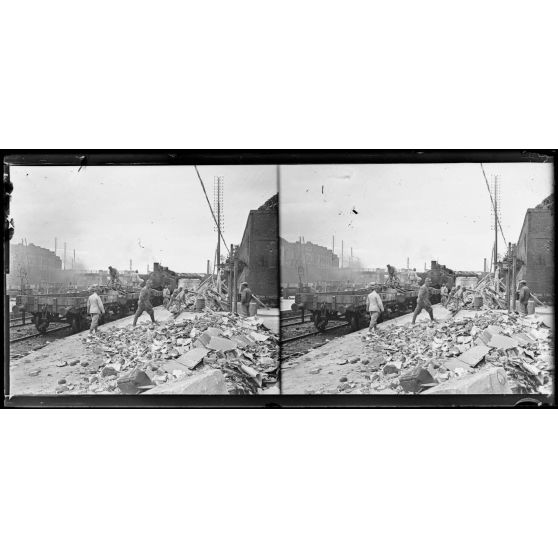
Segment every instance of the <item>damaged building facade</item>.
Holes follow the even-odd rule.
[[[541,299],[548,300],[553,299],[554,281],[553,232],[553,194],[536,207],[527,210],[517,245],[517,258],[521,265],[517,273],[517,281],[525,280],[533,293]]]
[[[237,254],[240,267],[238,285],[244,282],[248,283],[253,293],[266,303],[272,306],[277,306],[279,298],[278,269],[278,195],[276,194],[258,209],[250,211],[242,239]]]

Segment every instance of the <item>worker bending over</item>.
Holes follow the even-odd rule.
[[[412,320],[412,324],[415,324],[417,317],[423,309],[426,310],[430,317],[431,321],[434,321],[432,306],[430,300],[430,293],[429,286],[431,282],[429,278],[426,278],[423,284],[419,289],[417,300],[417,305],[414,311]]]
[[[381,314],[384,310],[383,303],[380,296],[377,292],[375,287],[372,287],[372,290],[368,296],[366,306],[370,316],[369,332],[375,331],[377,326],[377,322]]]
[[[156,290],[152,288],[152,283],[149,279],[145,285],[140,291],[137,310],[134,316],[133,322],[133,326],[136,326],[138,319],[144,311],[148,314],[151,318],[152,323],[156,323],[154,316],[154,311],[151,303],[150,296],[152,295],[157,296],[161,296],[162,292]]]

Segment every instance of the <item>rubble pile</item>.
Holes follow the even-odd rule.
[[[474,317],[454,317],[445,322],[424,322],[412,327],[405,325],[390,325],[377,336],[362,336],[365,343],[365,352],[375,373],[371,377],[373,391],[384,390],[394,393],[403,393],[436,392],[442,393],[440,384],[467,379],[483,381],[475,387],[474,393],[495,393],[491,387],[492,376],[497,377],[506,391],[496,393],[534,393],[550,395],[552,391],[553,360],[550,347],[551,333],[538,316],[521,316],[494,310],[484,310],[476,313]],[[458,386],[452,393],[460,393]],[[486,382],[483,374],[487,374]]]
[[[87,392],[98,393],[122,393],[126,394],[147,393],[154,387],[164,385],[169,387],[168,393],[177,393],[173,391],[174,383],[198,376],[211,369],[221,376],[229,394],[256,394],[278,382],[278,339],[256,318],[242,318],[232,314],[206,309],[202,315],[189,320],[177,322],[172,319],[166,322],[101,330],[97,335],[83,339],[86,354],[81,361],[88,374]],[[157,393],[167,393],[166,389],[158,389]],[[191,393],[187,390],[178,393]]]
[[[210,276],[201,283],[196,291],[184,291],[173,293],[167,309],[176,317],[183,311],[193,311],[196,307],[197,299],[203,299],[204,303],[204,307],[216,311],[229,311],[229,304],[227,300],[227,288],[225,284],[221,283],[221,294],[220,296],[215,276]]]
[[[489,309],[506,309],[505,292],[505,288],[501,280],[495,280],[492,275],[487,275],[481,279],[473,289],[467,289],[464,294],[462,307],[466,309],[470,309],[474,308],[474,297],[482,297],[482,308]],[[448,306],[449,311],[454,311],[458,309],[456,301],[450,300]]]

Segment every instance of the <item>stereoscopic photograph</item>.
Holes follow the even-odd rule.
[[[554,208],[552,163],[375,164],[367,165],[301,165],[282,168],[280,216],[282,394],[470,395],[553,394]]]
[[[79,163],[56,166],[56,160],[47,156],[30,165],[24,157],[4,160],[4,184],[11,189],[9,222],[11,239],[6,253],[9,272],[5,277],[10,333],[4,337],[9,359],[9,372],[5,377],[5,397],[28,395],[53,396],[106,395],[254,395],[279,392],[278,199],[276,166],[203,166],[89,165],[83,157]]]

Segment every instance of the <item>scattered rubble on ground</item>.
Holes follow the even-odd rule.
[[[362,334],[364,345],[359,364],[360,379],[344,376],[340,380],[336,390],[328,390],[334,393],[476,393],[552,394],[553,358],[551,351],[551,331],[537,315],[523,316],[496,310],[481,310],[470,316],[456,316],[444,322],[420,322],[414,326],[399,324],[388,325],[380,334]]]
[[[83,377],[79,384],[67,385],[71,393],[149,394],[154,393],[211,393],[252,394],[263,393],[278,383],[278,338],[265,327],[258,318],[243,318],[230,313],[218,312],[206,308],[202,314],[189,320],[177,322],[173,319],[155,324],[141,324],[135,327],[131,325],[121,328],[113,327],[99,331],[96,336],[88,336],[83,339],[85,353],[76,362]]]

